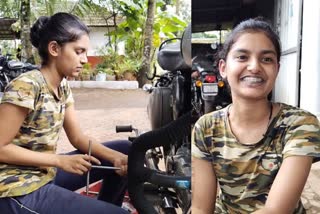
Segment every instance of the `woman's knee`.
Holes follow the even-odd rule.
[[[127,155],[131,146],[132,143],[130,141],[126,140],[116,140],[118,141],[114,141],[104,142],[103,145],[109,148],[117,151]]]

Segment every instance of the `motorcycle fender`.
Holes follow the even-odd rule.
[[[148,106],[148,114],[151,124],[151,126],[152,130],[157,129],[167,124],[173,120],[172,111],[172,92],[171,88],[167,87],[157,87],[155,88],[154,88],[150,96]]]

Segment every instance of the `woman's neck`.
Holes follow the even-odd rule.
[[[54,66],[46,65],[41,68],[41,71],[43,75],[46,80],[46,82],[54,89],[52,90],[57,90],[63,78],[64,77],[61,77],[59,73],[55,67]]]
[[[229,110],[229,119],[235,123],[240,123],[244,125],[249,124],[253,125],[262,121],[265,121],[266,119],[270,120],[272,116],[271,103],[267,100],[260,100],[262,101],[246,102],[241,102],[233,101],[232,105]]]
[[[229,125],[231,131],[238,141],[243,144],[250,145],[254,144],[258,142],[262,139],[266,132],[275,112],[274,111],[273,104],[266,100],[257,101],[250,103],[247,102],[243,103],[239,102],[235,102],[230,106],[229,111],[228,117]]]

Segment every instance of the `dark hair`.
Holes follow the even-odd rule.
[[[224,44],[222,49],[219,53],[219,59],[223,59],[226,60],[228,54],[232,46],[243,33],[257,32],[261,32],[263,33],[270,39],[274,46],[276,51],[278,63],[280,61],[281,51],[281,47],[279,38],[271,26],[272,25],[261,17],[258,17],[253,19],[252,18],[247,20],[243,21],[236,26],[228,36]]]
[[[89,30],[85,24],[77,17],[71,14],[67,13],[57,13],[50,17],[44,16],[39,17],[32,27],[30,33],[31,42],[34,47],[38,49],[39,54],[42,60],[43,65],[47,63],[48,59],[48,45],[50,41],[56,41],[60,45],[64,45],[65,43],[72,42],[78,40],[81,36],[85,34],[89,34]]]

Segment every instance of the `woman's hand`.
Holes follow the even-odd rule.
[[[67,172],[82,175],[88,171],[91,167],[91,162],[98,165],[101,165],[100,161],[94,157],[92,156],[89,157],[88,155],[79,154],[77,155],[58,155],[58,162],[57,167]]]
[[[119,153],[114,159],[112,162],[113,162],[114,166],[114,167],[118,167],[121,169],[119,170],[114,171],[121,176],[123,176],[127,175],[128,160],[128,156],[121,153]]]

